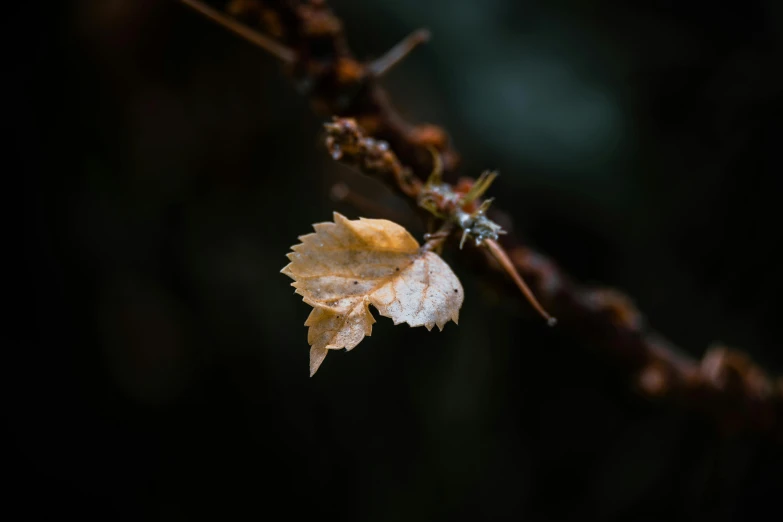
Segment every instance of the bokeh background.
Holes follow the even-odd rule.
[[[332,211],[378,218],[329,197],[334,183],[345,183],[421,234],[407,207],[389,192],[328,159],[320,135],[321,123],[270,57],[170,0],[95,0],[60,4],[11,21],[26,30],[18,45],[34,53],[21,70],[37,76],[22,134],[29,182],[23,212],[30,328],[19,347],[30,370],[9,397],[10,453],[27,515],[46,512],[107,520],[201,520],[329,519],[373,521],[492,520],[760,520],[780,511],[782,448],[752,434],[722,435],[711,421],[667,403],[653,403],[634,392],[627,376],[595,347],[561,329],[548,330],[523,301],[501,298],[450,255],[467,293],[459,324],[431,333],[378,320],[372,335],[351,352],[331,354],[315,378],[308,380],[305,318],[309,310],[280,273],[290,246],[316,222],[329,220]],[[464,159],[462,174],[500,170],[492,195],[515,219],[518,233],[583,281],[627,290],[657,329],[697,358],[716,340],[745,350],[775,375],[783,372],[779,325],[781,274],[773,253],[783,243],[779,217],[780,123],[783,4],[775,0],[726,3],[514,0],[357,2],[335,0],[353,48],[361,58],[377,57],[411,30],[426,25],[434,37],[383,80],[405,116],[446,126]]]

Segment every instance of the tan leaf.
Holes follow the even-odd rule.
[[[436,325],[442,330],[449,320],[457,322],[464,295],[460,282],[447,264],[435,253],[421,248],[415,239],[402,227],[388,220],[370,219],[349,220],[335,211],[334,222],[314,224],[315,233],[299,237],[301,242],[287,256],[291,262],[281,271],[296,281],[292,284],[306,303],[314,307],[304,325],[309,326],[308,341],[311,346],[310,359],[310,375],[314,374],[330,349],[352,349],[366,336],[371,335],[374,319],[369,309],[371,304],[384,316],[389,317],[397,324],[405,322],[412,326],[424,326],[429,330]]]

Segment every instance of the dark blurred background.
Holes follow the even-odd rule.
[[[9,345],[24,356],[6,407],[15,497],[29,516],[45,512],[106,520],[247,520],[317,518],[370,521],[495,520],[760,520],[780,511],[782,449],[753,434],[722,435],[712,421],[667,403],[652,403],[633,391],[630,378],[599,350],[562,329],[547,329],[523,301],[502,299],[450,255],[467,292],[458,327],[451,323],[440,333],[398,326],[380,317],[372,334],[351,353],[332,353],[314,379],[308,379],[305,318],[310,310],[279,273],[296,238],[337,210],[352,218],[367,212],[329,199],[332,185],[341,181],[413,223],[409,209],[384,189],[330,160],[320,140],[321,123],[270,57],[171,0],[99,0],[31,6],[5,18],[20,34],[6,50],[32,52],[7,73],[8,83],[21,88],[25,117],[15,130],[24,164],[23,237],[25,338]],[[495,167],[501,174],[490,195],[514,217],[518,233],[584,282],[611,285],[632,294],[652,325],[697,358],[715,341],[742,348],[775,375],[783,372],[778,313],[783,280],[772,251],[783,244],[779,216],[780,122],[783,4],[777,0],[720,3],[531,0],[334,2],[355,51],[364,59],[378,56],[414,28],[429,26],[434,38],[393,71],[384,82],[405,116],[446,126],[463,158],[463,175]]]

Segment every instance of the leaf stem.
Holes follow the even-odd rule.
[[[451,221],[445,221],[437,231],[431,234],[425,234],[426,243],[419,249],[422,251],[433,251],[440,248],[453,231],[454,225]]]

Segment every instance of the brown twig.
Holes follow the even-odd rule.
[[[277,41],[262,34],[238,22],[234,19],[211,7],[206,3],[196,0],[179,0],[184,4],[216,23],[276,57],[285,63],[293,63],[296,58],[296,53],[292,50],[281,44]]]
[[[379,78],[399,63],[411,52],[418,46],[426,42],[430,39],[430,34],[428,30],[424,29],[419,29],[409,35],[382,56],[368,65],[368,71],[374,78]]]
[[[494,240],[489,239],[483,243],[491,254],[510,276],[518,288],[539,314],[546,319],[549,326],[553,326],[557,323],[556,319],[546,312],[531,290],[517,271],[504,249]]]
[[[613,357],[628,373],[639,391],[650,398],[666,398],[712,416],[726,429],[748,428],[783,439],[783,378],[772,379],[743,353],[722,347],[711,348],[701,361],[693,360],[645,325],[642,316],[627,296],[615,290],[586,287],[575,282],[547,257],[515,242],[514,237],[504,236],[501,242],[516,270],[529,284],[544,306],[558,317],[562,327],[577,337],[586,339]],[[378,75],[389,68],[358,62],[348,48],[341,22],[322,0],[232,0],[228,10],[238,16],[255,20],[263,32],[273,36],[296,55],[286,67],[302,92],[308,96],[319,113],[354,118],[334,121],[332,132],[359,132],[362,128],[371,138],[363,138],[337,151],[330,145],[333,156],[385,181],[404,195],[417,202],[425,180],[433,168],[432,148],[440,155],[445,173],[453,172],[460,161],[444,130],[434,125],[406,123],[393,108],[385,92],[377,82]],[[387,62],[392,64],[416,46],[407,41]],[[497,263],[497,280],[500,288],[510,288],[504,270]],[[452,190],[460,193],[459,183]],[[187,4],[202,3],[188,0]]]
[[[432,170],[432,156],[427,147],[434,147],[442,157],[445,172],[453,172],[459,164],[459,156],[453,148],[445,131],[436,125],[408,123],[393,107],[386,93],[379,85],[371,63],[363,63],[355,59],[346,42],[342,23],[323,0],[232,0],[228,5],[229,12],[259,28],[264,34],[274,36],[282,45],[295,53],[295,59],[284,66],[300,92],[308,96],[315,111],[325,116],[347,116],[355,118],[360,126],[370,135],[389,144],[404,165],[408,166],[421,179]],[[203,0],[179,0],[192,8],[196,4],[207,5]],[[413,43],[423,40],[421,32],[413,34]],[[409,37],[400,46],[403,50],[411,48]]]

